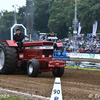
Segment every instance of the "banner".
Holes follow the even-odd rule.
[[[93,27],[92,36],[96,36],[97,29],[98,25],[98,21],[95,21],[94,25],[93,23]]]
[[[80,24],[79,22],[78,33],[78,37],[80,35],[82,27],[81,28]]]
[[[72,58],[81,58],[94,59],[99,59],[100,61],[100,54],[92,54],[80,53],[67,53],[68,56]]]
[[[100,60],[100,54],[93,54],[81,53],[67,53],[69,57],[70,56],[72,58],[81,58],[94,59],[98,59],[99,58]]]

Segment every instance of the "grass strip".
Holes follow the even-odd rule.
[[[98,68],[90,68],[84,67],[83,69],[83,67],[71,66],[66,66],[66,68],[70,68],[77,69],[89,70],[93,70],[100,71],[100,69]]]
[[[24,99],[20,97],[15,97],[7,96],[9,97],[6,96],[5,98],[5,95],[2,95],[0,98],[0,100],[26,100],[28,99]]]

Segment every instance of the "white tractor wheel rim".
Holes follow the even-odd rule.
[[[5,56],[4,52],[0,47],[0,70],[3,68],[5,60]]]
[[[33,70],[33,66],[31,62],[29,65],[29,73],[32,74]]]

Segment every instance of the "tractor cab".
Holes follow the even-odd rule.
[[[40,40],[49,41],[54,41],[52,42],[56,43],[58,39],[57,37],[57,34],[55,33],[39,33],[40,37]]]
[[[47,36],[47,40],[49,41],[53,41],[55,44],[57,42],[58,38],[57,39],[57,34],[55,33],[48,33]]]
[[[64,48],[61,42],[57,42],[58,38],[57,39],[57,34],[55,33],[40,33],[40,40],[49,41],[53,41],[54,43],[54,50],[57,50],[61,52],[65,49]]]

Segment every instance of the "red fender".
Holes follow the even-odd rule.
[[[13,40],[4,40],[0,41],[1,42],[5,42],[11,47],[18,47],[17,43]]]
[[[62,47],[62,43],[56,43],[58,47]]]

